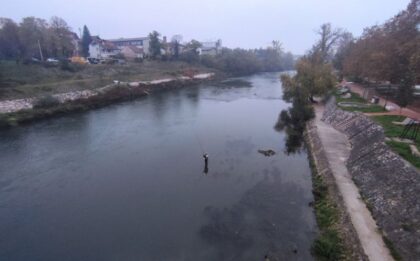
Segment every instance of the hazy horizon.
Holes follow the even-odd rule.
[[[53,16],[58,16],[65,19],[74,32],[79,33],[79,28],[87,25],[92,35],[100,35],[103,39],[138,37],[147,35],[151,30],[156,30],[170,39],[173,35],[178,34],[182,35],[185,41],[196,39],[202,41],[222,39],[223,45],[229,47],[256,48],[269,46],[272,40],[278,40],[283,43],[283,48],[295,54],[302,54],[311,47],[317,38],[315,31],[322,23],[329,22],[335,27],[341,27],[359,37],[365,27],[380,24],[391,18],[406,7],[410,0],[377,0],[365,1],[359,0],[342,2],[323,0],[318,1],[304,0],[297,4],[291,1],[257,0],[228,1],[218,0],[201,2],[189,0],[181,0],[174,2],[170,2],[159,0],[152,2],[141,1],[137,2],[122,0],[117,3],[109,0],[98,1],[90,0],[74,0],[70,2],[57,0],[42,0],[32,1],[16,0],[12,1],[6,0],[2,5],[0,16],[10,18],[19,23],[23,17],[34,16],[48,20]]]

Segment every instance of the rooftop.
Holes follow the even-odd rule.
[[[114,39],[110,39],[107,41],[116,42],[132,41],[146,40],[149,38],[147,37],[139,37],[135,38],[122,38]]]

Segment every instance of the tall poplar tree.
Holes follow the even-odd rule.
[[[81,42],[82,42],[82,53],[84,57],[88,57],[89,55],[89,46],[92,40],[91,35],[89,31],[89,30],[86,25],[84,25],[83,30]]]

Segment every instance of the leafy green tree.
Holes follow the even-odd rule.
[[[161,53],[161,43],[159,38],[161,34],[156,31],[154,31],[149,34],[149,49],[150,55],[152,59],[156,59],[156,58],[160,57]]]
[[[280,113],[278,122],[276,123],[275,128],[278,131],[285,130],[287,134],[286,145],[286,153],[292,153],[298,151],[302,144],[303,140],[303,132],[305,128],[306,122],[314,117],[314,112],[313,108],[309,102],[310,93],[308,89],[303,87],[296,77],[292,77],[284,73],[281,77],[284,93],[283,99],[292,103],[292,107],[286,110],[284,110]]]
[[[330,24],[323,24],[319,33],[320,37],[319,41],[315,44],[308,54],[303,57],[297,62],[296,69],[296,73],[293,77],[289,75],[282,75],[281,78],[283,89],[283,99],[292,103],[292,107],[287,110],[283,110],[279,116],[279,120],[275,127],[278,129],[286,129],[287,136],[286,145],[288,154],[294,152],[300,148],[303,140],[303,133],[307,121],[314,117],[314,113],[311,102],[314,102],[314,96],[324,96],[334,87],[336,80],[331,62],[333,47],[341,35],[341,31],[333,29]]]
[[[302,57],[298,62],[296,66],[297,73],[295,77],[300,84],[301,88],[305,89],[309,96],[309,100],[313,101],[314,96],[322,96],[326,94],[334,87],[336,82],[336,78],[334,74],[332,65],[329,63],[318,63],[313,61],[315,60],[310,57]]]
[[[81,42],[82,48],[82,55],[85,57],[89,57],[89,46],[92,40],[92,38],[89,30],[87,26],[85,25],[84,24],[83,30]]]

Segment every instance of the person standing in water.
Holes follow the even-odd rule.
[[[205,164],[204,169],[204,173],[207,174],[208,172],[208,161],[209,157],[208,154],[203,154],[204,162]]]

